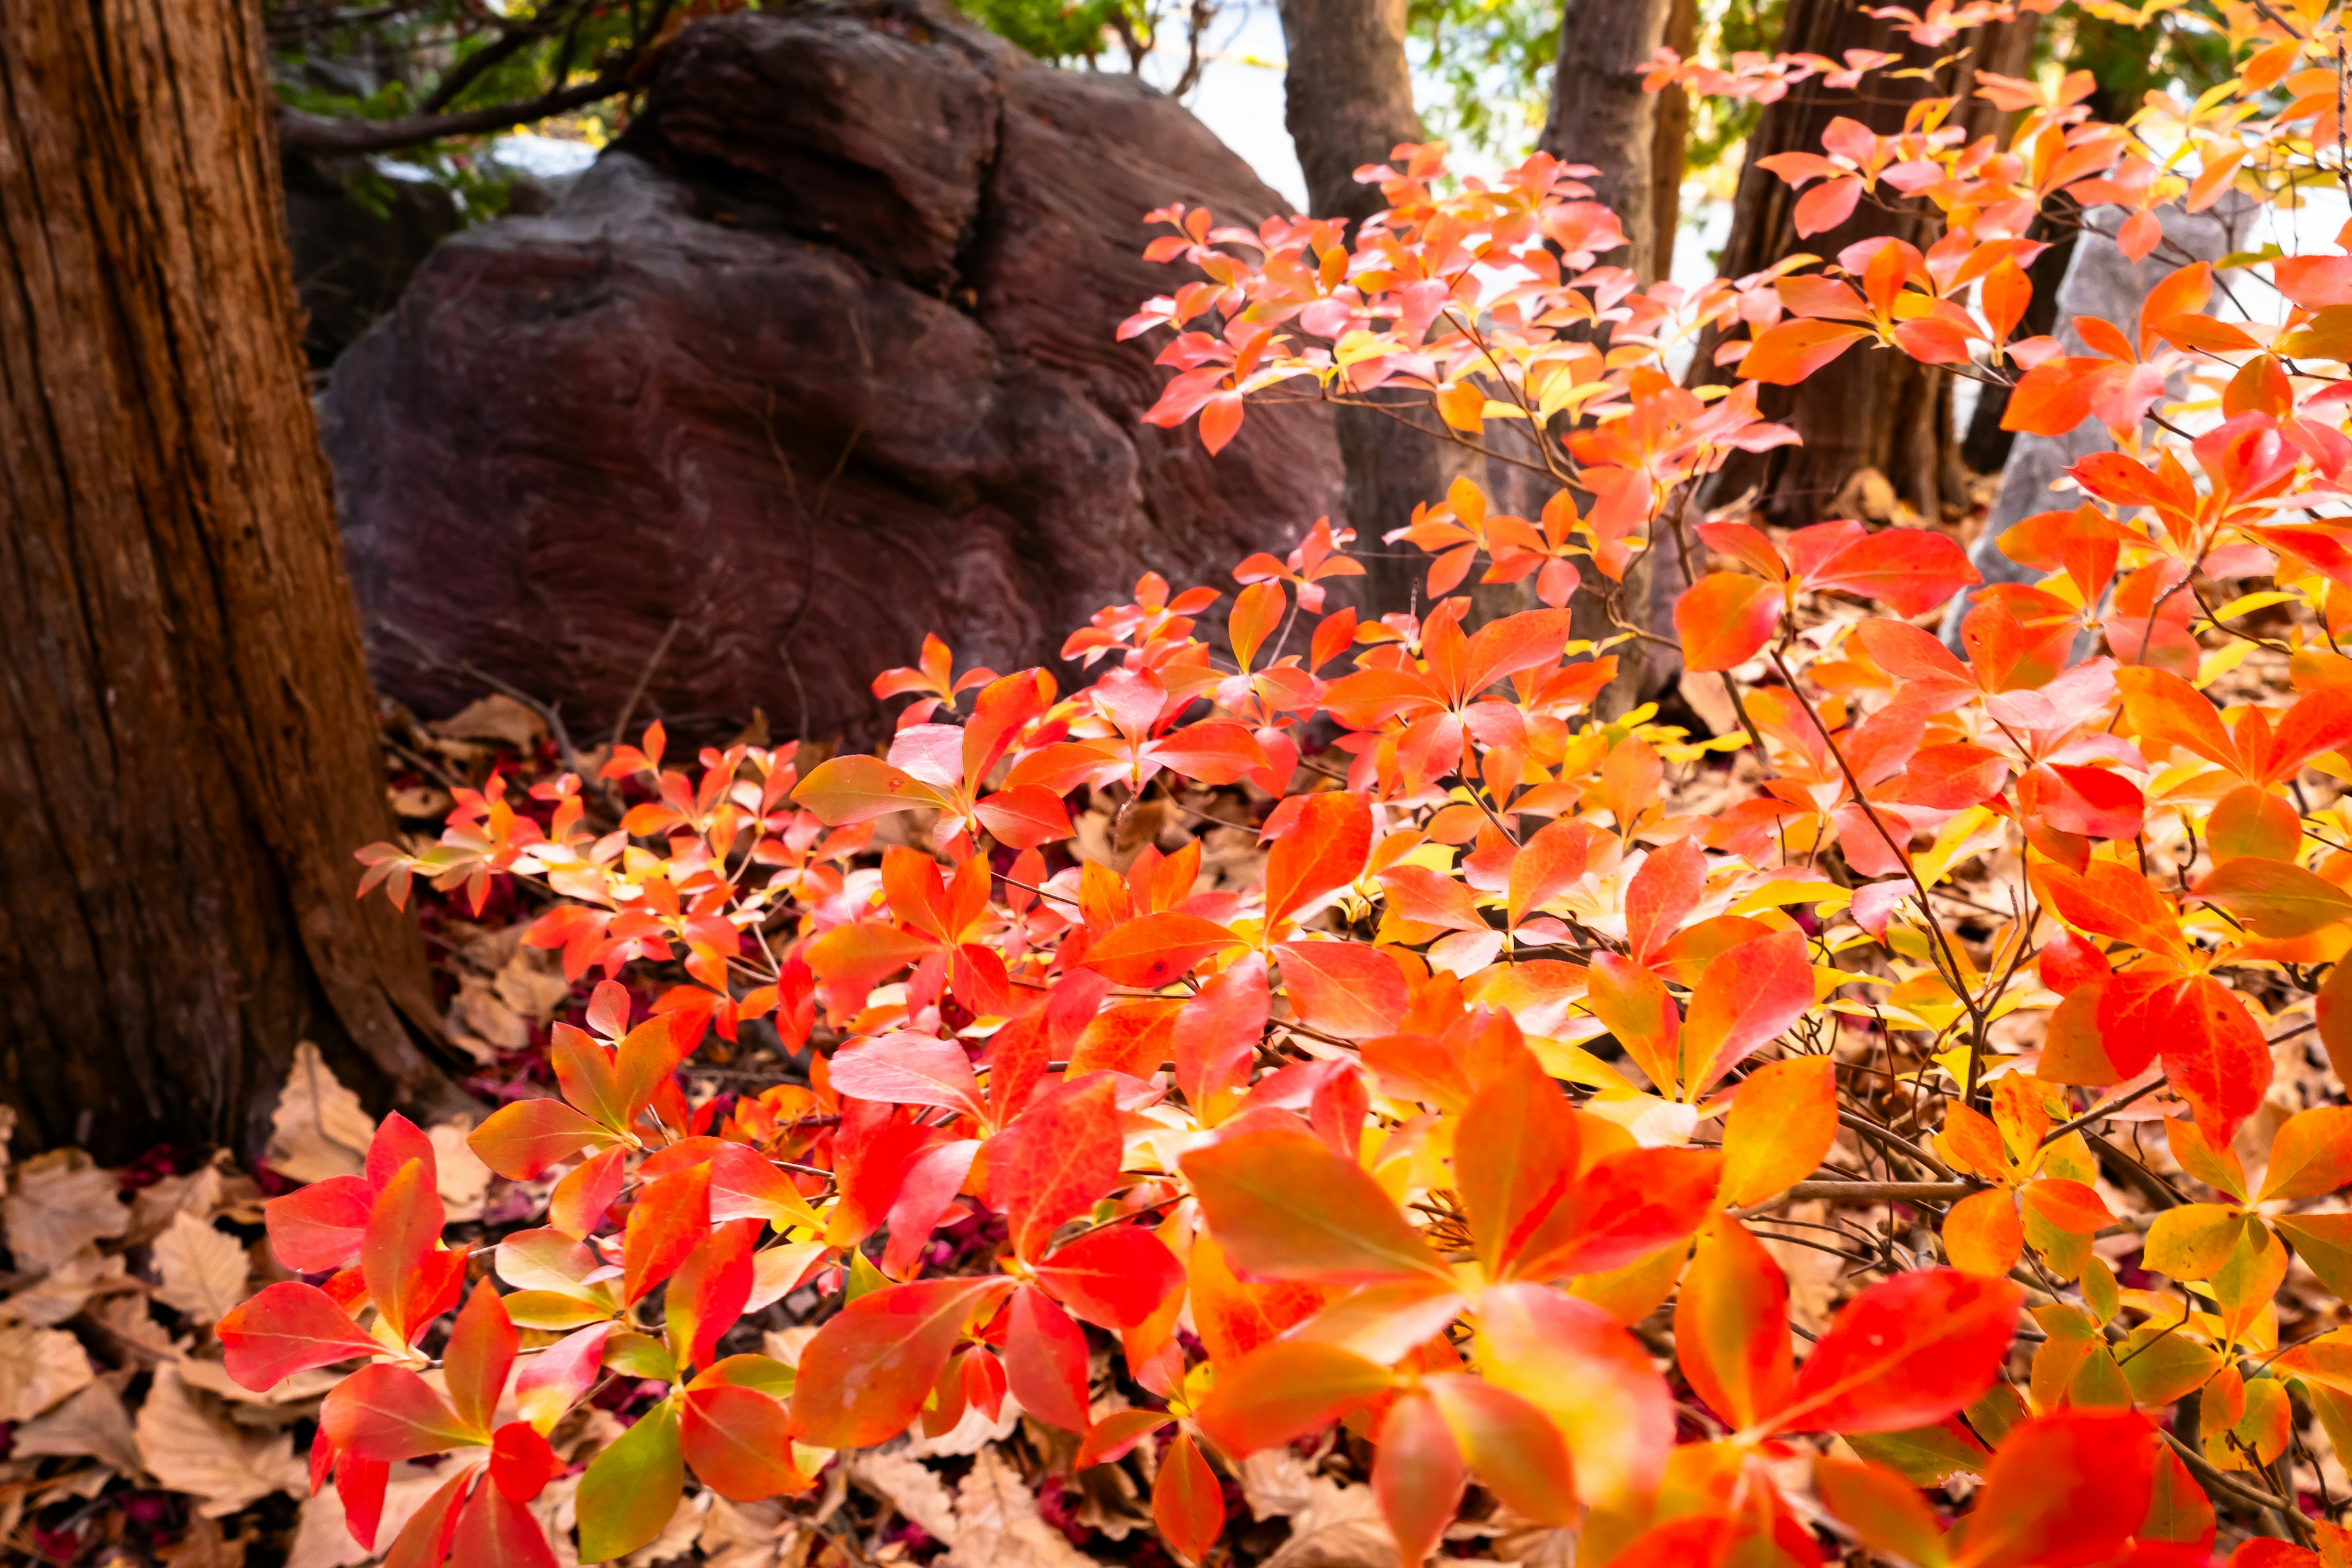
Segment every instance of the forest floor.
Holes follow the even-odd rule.
[[[0,1274],[0,1561],[47,1564],[240,1568],[352,1568],[374,1559],[350,1538],[333,1491],[310,1497],[305,1457],[320,1395],[338,1374],[310,1372],[259,1395],[227,1378],[210,1326],[233,1304],[284,1274],[263,1239],[261,1203],[295,1184],[358,1171],[374,1121],[305,1045],[279,1100],[269,1148],[248,1166],[219,1150],[157,1148],[124,1170],[100,1169],[79,1150],[52,1151],[9,1166],[0,1125],[8,1272]],[[1174,1568],[1150,1526],[1151,1444],[1117,1463],[1073,1472],[1076,1439],[1007,1410],[998,1424],[974,1414],[945,1437],[888,1444],[835,1462],[812,1499],[739,1505],[697,1491],[656,1542],[625,1560],[631,1568],[694,1562],[730,1568],[873,1568],[942,1563],[949,1568]],[[554,1022],[580,1020],[590,985],[567,984],[556,954],[523,944],[532,896],[502,880],[480,912],[420,887],[414,904],[430,951],[448,1042],[468,1089],[487,1107],[552,1089],[544,1051]],[[1395,1553],[1365,1482],[1370,1447],[1343,1430],[1318,1445],[1253,1456],[1227,1483],[1230,1562],[1255,1568],[1395,1568]],[[458,787],[478,786],[494,767],[524,786],[562,768],[544,710],[492,693],[450,719],[427,724],[396,709],[383,716],[387,791],[407,835],[430,843]],[[1076,817],[1080,854],[1121,867],[1147,844],[1202,840],[1204,876],[1219,886],[1252,881],[1262,852],[1254,829],[1274,803],[1239,785],[1117,812],[1103,799]],[[1811,1338],[1853,1288],[1853,1261],[1912,1238],[1906,1209],[1811,1202],[1785,1205],[1774,1216],[1797,1329]],[[464,1121],[433,1127],[442,1197],[459,1236],[481,1247],[528,1223],[545,1187],[496,1180],[466,1149]],[[692,1102],[806,1079],[771,1029],[751,1025],[736,1043],[709,1038],[684,1071]],[[1452,1555],[1567,1568],[1575,1555],[1570,1533],[1518,1525],[1475,1502],[1448,1535]],[[1880,1121],[1909,1138],[1927,1134],[1888,1031],[1857,1028],[1837,1054],[1859,1067]],[[2016,868],[1994,854],[1957,875],[1948,930],[1981,966],[2010,912],[1991,901]],[[793,1359],[839,1291],[824,1276],[739,1326],[730,1346]],[[1762,770],[1745,750],[1709,752],[1675,769],[1669,785],[1676,811],[1706,815],[1753,792]],[[620,1381],[556,1431],[557,1452],[576,1462],[608,1441],[661,1386]],[[2282,1339],[2332,1326],[2343,1308],[2299,1265],[2282,1293]],[[2283,1096],[2315,1104],[2341,1095],[2316,1047],[2283,1052]],[[380,1540],[385,1542],[440,1481],[430,1463],[394,1467]],[[2352,1479],[2322,1445],[2294,1467],[2295,1487],[2312,1501],[2352,1494]],[[2284,658],[2259,652],[2222,679],[2232,700],[2285,691]],[[1727,729],[1708,685],[1693,682],[1666,703],[1666,721]],[[578,1464],[541,1500],[564,1563]],[[2125,1284],[2134,1283],[2140,1237],[2128,1231],[2096,1243]],[[1140,1393],[1112,1378],[1107,1348],[1097,1352],[1097,1415]],[[1885,1160],[1848,1133],[1832,1161],[1865,1172]],[[2039,1012],[2003,1026],[2011,1049],[2036,1047]],[[976,1216],[950,1238],[976,1252],[998,1240]],[[2134,1146],[2160,1176],[2172,1168],[2160,1138]],[[1636,1330],[1663,1349],[1663,1311]],[[1946,526],[1966,542],[1984,513]],[[590,773],[602,754],[567,759]],[[659,987],[642,982],[641,1011]]]

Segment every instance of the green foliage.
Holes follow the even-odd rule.
[[[960,10],[985,27],[1039,58],[1060,63],[1097,60],[1123,20],[1134,37],[1149,38],[1151,25],[1144,6],[1122,0],[956,0]]]
[[[1423,105],[1424,121],[1433,136],[1503,157],[1524,153],[1544,123],[1560,22],[1559,6],[1543,0],[1410,0],[1408,35],[1422,52],[1415,62],[1443,91]]]

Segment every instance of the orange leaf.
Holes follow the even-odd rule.
[[[1297,910],[1352,882],[1362,873],[1371,848],[1371,819],[1369,805],[1361,795],[1349,792],[1330,792],[1306,796],[1288,827],[1269,849],[1265,868],[1265,921],[1269,931]]]
[[[1832,1146],[1839,1128],[1832,1060],[1826,1057],[1800,1057],[1759,1067],[1738,1088],[1723,1131],[1724,1181],[1721,1202],[1732,1206],[1745,1206],[1779,1194],[1813,1173]]]
[[[1219,1246],[1234,1268],[1244,1275],[1334,1284],[1358,1284],[1425,1275],[1451,1281],[1451,1271],[1434,1256],[1384,1189],[1354,1161],[1339,1156],[1313,1134],[1279,1128],[1237,1133],[1188,1152],[1180,1163]]]
[[[1941,1229],[1945,1248],[1951,1265],[1964,1273],[1992,1278],[2005,1277],[2022,1253],[2024,1232],[2012,1193],[2003,1186],[1970,1194],[1950,1207]]]
[[[2288,1119],[2274,1136],[2263,1184],[2256,1201],[2306,1199],[2323,1195],[2352,1184],[2352,1108],[2323,1107],[2300,1111]]]
[[[792,1418],[775,1398],[750,1388],[720,1384],[689,1389],[680,1401],[678,1439],[683,1458],[707,1487],[732,1501],[745,1502],[808,1490],[816,1484],[793,1464]]]
[[[1701,578],[1676,600],[1674,617],[1687,668],[1697,673],[1732,668],[1757,656],[1770,640],[1780,620],[1781,600],[1778,584],[1736,573],[1711,573]]]
[[[1869,329],[1822,320],[1793,320],[1779,322],[1757,337],[1739,364],[1738,373],[1747,379],[1776,385],[1796,385],[1837,358],[1850,347],[1874,335]]]
[[[1505,1279],[1533,1229],[1560,1200],[1578,1167],[1579,1133],[1576,1113],[1531,1054],[1522,1051],[1478,1090],[1462,1114],[1454,1140],[1454,1182],[1489,1279]]]
[[[823,1326],[803,1350],[792,1405],[802,1439],[814,1446],[838,1447],[867,1447],[896,1436],[919,1415],[970,1320],[992,1308],[1014,1282],[1004,1276],[922,1281],[878,1289],[850,1303]]]
[[[1349,1410],[1388,1392],[1394,1381],[1388,1369],[1339,1347],[1309,1342],[1279,1340],[1260,1348],[1222,1372],[1196,1414],[1201,1428],[1229,1454],[1238,1458],[1317,1430]]]
[[[1153,1520],[1170,1551],[1186,1562],[1203,1563],[1223,1532],[1225,1510],[1222,1488],[1191,1436],[1180,1434],[1160,1460],[1152,1495]]]
[[[1702,1233],[1678,1292],[1674,1328],[1679,1364],[1695,1394],[1738,1430],[1752,1429],[1788,1404],[1794,1375],[1791,1337],[1788,1323],[1788,1288],[1785,1275],[1759,1240],[1738,1221],[1723,1215]]]
[[[1391,1033],[1409,1005],[1409,994],[1402,972],[1389,953],[1360,942],[1325,941],[1292,941],[1275,944],[1285,989],[1293,1008],[1306,1026],[1345,1039],[1362,1040]]]

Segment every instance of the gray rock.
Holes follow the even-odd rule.
[[[2099,316],[2128,332],[2135,331],[2141,304],[2158,281],[2191,260],[2215,261],[2238,247],[2248,215],[2245,203],[2228,198],[2202,214],[2187,214],[2175,205],[2159,213],[2166,240],[2147,260],[2135,264],[2125,257],[2111,237],[2119,220],[2114,209],[2096,210],[2075,247],[2058,296],[2058,339],[2065,354],[2080,355],[2091,353],[2072,325],[2075,316]],[[2104,425],[2088,419],[2063,437],[2020,434],[2011,447],[1986,525],[1971,547],[1970,559],[1987,583],[2031,583],[2041,574],[2011,559],[1998,548],[2000,533],[2029,516],[2077,503],[2075,492],[2053,490],[2074,462],[2094,452],[2113,449]],[[1965,594],[1952,601],[1941,635],[1948,646],[1959,650],[1959,626],[1973,595]]]

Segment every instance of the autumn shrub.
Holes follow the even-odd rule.
[[[1930,210],[1943,236],[1925,251],[1889,238],[1688,290],[1608,265],[1623,236],[1570,167],[1538,155],[1496,181],[1448,180],[1438,147],[1399,148],[1381,218],[1234,226],[1176,207],[1148,254],[1186,269],[1124,332],[1161,334],[1172,379],[1150,417],[1222,448],[1256,402],[1364,402],[1526,472],[1544,500],[1526,519],[1466,481],[1385,528],[1428,557],[1425,606],[1357,607],[1362,541],[1325,521],[1213,587],[1143,579],[1066,642],[1059,671],[958,669],[937,641],[875,689],[906,702],[886,756],[733,745],[672,758],[658,724],[590,780],[465,794],[436,847],[369,850],[368,884],[466,890],[521,877],[550,895],[527,936],[595,989],[580,1025],[555,1027],[552,1096],[507,1104],[471,1140],[538,1217],[481,1260],[445,1243],[429,1141],[391,1118],[365,1169],[272,1202],[270,1241],[290,1271],[219,1325],[232,1373],[247,1384],[363,1361],[324,1401],[311,1469],[372,1544],[389,1465],[454,1451],[442,1489],[389,1545],[397,1564],[544,1563],[554,1426],[618,1379],[642,1393],[577,1486],[578,1556],[599,1563],[654,1540],[691,1483],[739,1500],[805,1491],[836,1452],[1020,1412],[1076,1441],[1075,1466],[1138,1466],[1167,1550],[1195,1564],[1226,1552],[1222,1477],[1255,1452],[1311,1438],[1353,1444],[1405,1563],[1436,1551],[1458,1516],[1574,1531],[1582,1563],[2195,1563],[2243,1537],[2239,1563],[2346,1562],[2334,1455],[2352,1451],[2352,1220],[2332,1196],[2350,1181],[2352,819],[2338,798],[2352,740],[2352,531],[2343,511],[2352,255],[2268,251],[2172,269],[2131,321],[2074,321],[2082,353],[2018,333],[2043,223],[2087,223],[2138,258],[2165,253],[2160,212],[2244,198],[2282,206],[2343,167],[2340,15],[2219,0],[2237,78],[2098,124],[2081,78],[1977,79],[2014,128],[1967,143],[1938,100],[1890,137],[1838,121],[1818,153],[1772,159],[1813,234],[1873,201]],[[1838,520],[1780,533],[1704,500],[1727,458],[1803,439],[1757,403],[1843,353],[1893,353],[2007,388],[2011,430],[2109,437],[2000,548],[2040,580],[1986,586],[1948,533]],[[1659,641],[1726,704],[1721,736],[1594,710],[1627,640]],[[1661,59],[1653,80],[1753,97],[1891,68],[1892,57]],[[805,1082],[689,1100],[680,1066],[756,1019],[806,1060]],[[1242,828],[1265,852],[1205,876],[1202,837],[1079,838],[1071,805]],[[804,1285],[827,1314],[789,1366],[730,1331]],[[1622,586],[1657,551],[1690,572],[1669,636]],[[1913,35],[1936,44],[2011,8],[1937,0]],[[1834,1256],[1833,1300],[1791,1298],[1800,1248]],[[1002,1216],[1001,1245],[934,1245],[973,1213]],[[1932,629],[1954,593],[1974,587],[1955,652]],[[1696,351],[1727,380],[1685,389],[1673,369]],[[1524,607],[1473,618],[1473,578]],[[648,1015],[615,980],[663,977]]]

